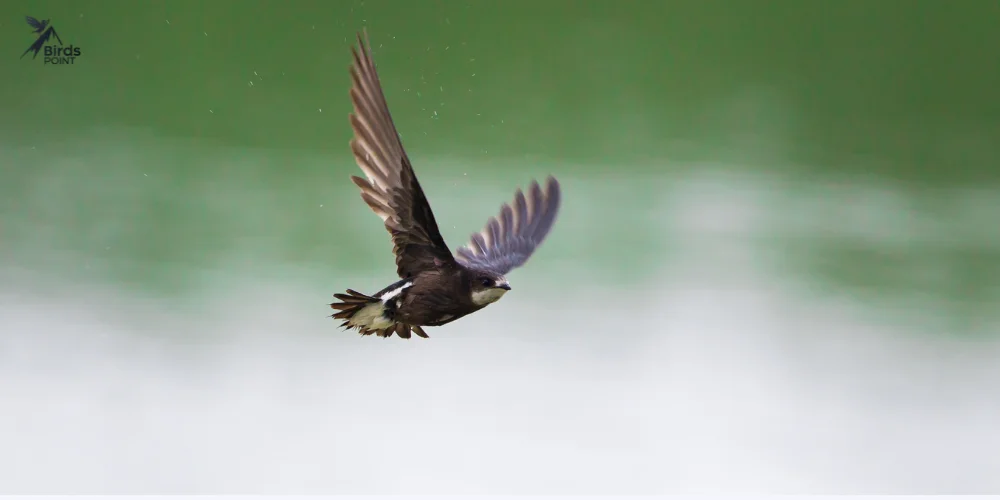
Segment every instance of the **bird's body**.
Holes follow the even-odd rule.
[[[349,289],[347,294],[336,295],[347,307],[343,310],[352,312],[346,322],[346,326],[357,328],[363,333],[367,330],[387,336],[394,331],[407,337],[410,328],[424,326],[441,326],[477,311],[497,300],[509,289],[509,285],[484,287],[480,294],[474,296],[470,276],[473,272],[458,265],[429,270],[409,278],[400,280],[369,297]],[[417,328],[417,335],[426,336],[422,330]],[[396,331],[397,325],[405,332]]]
[[[393,333],[409,339],[411,331],[422,337],[427,337],[422,327],[444,325],[479,310],[500,299],[511,288],[504,274],[523,265],[547,235],[555,220],[561,197],[559,185],[553,177],[549,177],[544,190],[534,181],[526,194],[517,189],[513,204],[503,204],[499,216],[491,218],[482,232],[473,234],[471,242],[453,255],[440,235],[433,213],[403,148],[389,113],[367,42],[358,35],[360,53],[355,49],[351,73],[354,84],[350,93],[355,108],[350,118],[355,135],[350,144],[356,160],[367,178],[352,176],[352,180],[361,190],[361,197],[383,221],[392,238],[400,280],[371,296],[351,290],[334,296],[340,301],[329,305],[339,311],[332,316],[344,320],[343,327],[389,338]]]

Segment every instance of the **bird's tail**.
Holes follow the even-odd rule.
[[[330,303],[331,308],[340,311],[332,315],[333,318],[346,320],[341,326],[347,328],[355,326],[351,321],[353,317],[364,309],[368,305],[380,302],[378,298],[372,297],[361,293],[351,289],[347,289],[346,293],[338,293],[333,296],[341,302]],[[369,334],[375,332],[365,332],[360,325],[357,326],[363,335]]]
[[[381,305],[381,300],[350,289],[344,293],[333,294],[335,298],[341,302],[330,303],[331,308],[339,311],[331,316],[336,319],[341,319],[345,320],[340,326],[349,329],[357,329],[361,335],[368,335],[375,334],[381,337],[389,337],[394,333],[405,339],[411,338],[411,330],[419,336],[425,338],[429,338],[420,326],[413,326],[400,323],[394,323],[384,328],[372,328],[359,318],[355,319],[356,315],[369,307],[376,307]],[[380,309],[377,314],[382,314]]]

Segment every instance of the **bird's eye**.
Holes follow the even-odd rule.
[[[482,285],[487,287],[493,285],[493,280],[490,278],[484,277],[479,280]]]

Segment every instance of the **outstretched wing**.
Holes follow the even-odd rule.
[[[42,23],[35,18],[30,16],[26,16],[26,21],[29,26],[36,30],[40,30],[46,26]]]
[[[350,94],[354,109],[349,119],[355,134],[350,144],[357,163],[368,179],[352,176],[352,180],[361,190],[361,196],[374,212],[382,218],[393,242],[398,275],[404,278],[454,260],[438,229],[432,210],[421,188],[395,128],[379,81],[365,31],[363,41],[360,33],[357,38],[359,50],[352,47],[354,62],[350,70],[353,82]]]
[[[504,204],[497,217],[491,217],[482,232],[473,234],[469,244],[458,249],[456,257],[459,262],[470,268],[487,270],[502,275],[525,263],[546,237],[554,223],[559,209],[561,196],[560,187],[556,179],[549,176],[544,190],[533,180],[526,197],[519,188],[515,194],[513,205]]]

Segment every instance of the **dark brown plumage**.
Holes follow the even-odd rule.
[[[350,69],[353,84],[350,94],[354,110],[349,119],[355,135],[349,143],[357,163],[366,177],[351,176],[351,180],[360,188],[362,198],[382,220],[391,237],[399,281],[371,296],[351,290],[334,296],[340,301],[330,305],[338,311],[332,317],[345,320],[341,326],[356,329],[363,335],[376,334],[386,338],[395,333],[403,338],[410,338],[410,333],[427,338],[422,326],[441,326],[476,311],[497,300],[510,288],[504,275],[512,269],[523,265],[548,234],[558,212],[561,194],[558,182],[550,175],[543,190],[534,180],[526,196],[520,189],[516,190],[513,206],[504,203],[498,216],[491,218],[482,232],[473,235],[468,246],[461,248],[453,255],[441,236],[432,210],[419,183],[397,133],[382,91],[366,34],[357,36],[358,48],[352,47],[354,62]]]

